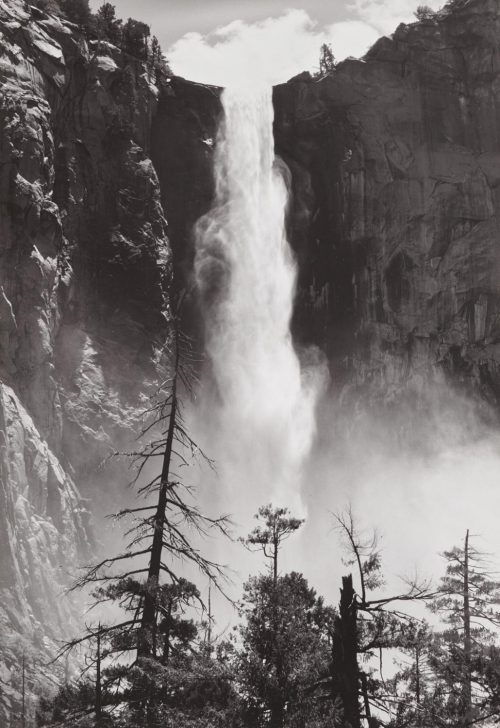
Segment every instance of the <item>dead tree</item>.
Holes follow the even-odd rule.
[[[160,388],[156,400],[146,414],[146,421],[138,439],[139,449],[130,455],[136,467],[133,483],[141,503],[132,508],[124,508],[112,516],[117,521],[132,520],[125,536],[131,539],[123,552],[103,559],[86,570],[71,589],[93,587],[96,604],[113,601],[119,604],[126,618],[116,623],[89,630],[83,635],[65,644],[60,655],[95,638],[110,640],[110,651],[120,655],[135,650],[136,658],[132,664],[142,660],[162,660],[165,655],[157,655],[158,619],[162,612],[162,579],[172,586],[183,581],[177,568],[180,562],[188,562],[197,567],[217,589],[223,590],[224,568],[199,552],[195,539],[213,532],[228,536],[228,516],[212,517],[201,512],[194,501],[193,488],[179,476],[180,467],[197,457],[212,467],[211,462],[189,436],[184,419],[181,393],[191,395],[195,382],[194,367],[197,361],[188,338],[181,333],[177,314],[173,321],[172,333],[167,350],[170,374]],[[159,459],[161,463],[160,472],[144,484],[143,477]]]
[[[456,715],[457,724],[468,726],[487,719],[489,710],[485,687],[488,683],[488,661],[483,659],[492,636],[500,626],[500,583],[495,579],[496,573],[489,568],[487,555],[476,548],[472,541],[473,537],[467,528],[462,547],[455,547],[443,554],[447,562],[446,572],[441,581],[437,597],[430,605],[431,610],[443,618],[448,628],[440,635],[442,652],[452,655],[456,667],[455,678],[449,687],[458,708]]]
[[[464,705],[465,709],[464,724],[467,726],[472,718],[472,649],[471,626],[470,592],[469,579],[469,530],[467,528],[464,545],[463,595],[464,653]]]
[[[376,532],[365,538],[357,529],[352,512],[349,508],[344,514],[334,514],[337,527],[346,542],[348,557],[345,565],[356,567],[359,583],[359,593],[354,589],[352,574],[343,578],[343,585],[332,647],[333,699],[340,697],[344,713],[345,725],[358,728],[364,716],[370,727],[378,725],[378,721],[372,714],[372,705],[381,710],[386,710],[384,704],[371,693],[368,674],[359,667],[358,654],[368,655],[377,649],[382,665],[382,651],[406,642],[405,634],[414,620],[403,612],[394,608],[395,604],[408,601],[427,600],[434,596],[428,583],[415,580],[408,582],[408,589],[403,593],[377,599],[369,597],[369,592],[382,586],[381,559]],[[361,712],[360,701],[364,707]]]
[[[332,646],[332,661],[331,665],[332,689],[333,695],[340,697],[343,710],[343,719],[345,726],[352,728],[360,728],[361,718],[358,695],[359,694],[358,639],[357,610],[353,585],[352,575],[343,577],[339,610],[335,618]]]
[[[102,702],[102,661],[101,638],[101,632],[100,634],[101,625],[99,624],[97,633],[96,648],[96,668],[95,691],[95,722],[97,728],[101,725],[103,717]]]

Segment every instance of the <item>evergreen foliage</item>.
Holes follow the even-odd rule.
[[[438,18],[438,13],[430,7],[426,5],[420,5],[415,12],[415,16],[418,21],[430,21],[434,20]]]
[[[65,645],[61,655],[84,645],[97,646],[92,660],[96,675],[93,704],[83,703],[81,711],[93,712],[96,721],[109,720],[115,715],[128,716],[135,727],[161,725],[174,705],[185,704],[187,689],[199,690],[198,681],[207,682],[207,669],[198,638],[198,629],[193,618],[182,616],[205,606],[195,585],[182,577],[178,570],[180,562],[191,564],[220,589],[223,573],[220,566],[201,554],[198,545],[199,537],[214,531],[226,535],[227,519],[202,515],[193,499],[191,486],[180,477],[179,469],[198,455],[209,462],[189,435],[184,421],[181,389],[190,394],[193,378],[193,353],[188,339],[181,333],[175,316],[169,351],[170,373],[147,415],[139,440],[139,450],[131,455],[138,469],[134,481],[139,501],[137,507],[121,509],[114,517],[117,521],[128,520],[130,525],[125,535],[130,539],[124,550],[89,567],[73,588],[93,587],[96,604],[114,604],[121,617],[109,624],[92,627]],[[161,469],[152,477],[150,469],[158,461]]]
[[[107,40],[117,46],[121,44],[123,34],[122,21],[116,17],[116,9],[112,4],[105,2],[98,10],[96,16],[96,25],[99,38]]]
[[[69,21],[74,23],[79,26],[86,29],[93,28],[93,16],[90,9],[89,0],[60,0],[60,5],[62,11]]]
[[[319,67],[319,71],[318,76],[321,78],[329,75],[334,72],[336,65],[335,59],[332,48],[331,44],[327,43],[323,43],[321,47],[320,52]]]
[[[327,605],[300,573],[266,573],[250,578],[245,585],[239,612],[241,623],[230,639],[212,638],[212,628],[197,619],[201,597],[196,586],[181,576],[154,586],[128,575],[97,588],[95,598],[116,603],[128,616],[116,631],[100,624],[90,630],[86,663],[79,682],[65,685],[52,701],[40,700],[39,726],[134,728],[175,725],[181,728],[288,728],[456,728],[500,723],[500,648],[498,644],[500,585],[492,576],[484,556],[472,546],[468,533],[462,546],[445,552],[446,571],[436,591],[414,581],[400,594],[385,596],[381,557],[376,537],[359,532],[350,511],[335,517],[347,547],[346,566],[355,570],[343,578],[338,610]],[[262,507],[257,515],[261,522],[246,541],[267,551],[302,525],[285,509],[275,509],[271,505]],[[146,650],[141,651],[141,638],[133,616],[139,614],[148,592],[153,595],[154,615]],[[418,600],[426,602],[441,623],[432,627],[400,606]],[[396,657],[397,669],[385,678],[383,653]]]
[[[147,60],[149,52],[148,40],[150,36],[150,29],[148,25],[139,21],[129,18],[123,27],[122,42],[122,47],[124,51],[130,55],[143,60]]]
[[[261,523],[249,534],[244,542],[250,549],[262,550],[265,557],[271,560],[271,572],[275,583],[278,577],[278,565],[279,551],[282,544],[292,534],[299,529],[305,520],[296,518],[291,516],[288,508],[273,508],[271,503],[260,508],[254,517]]]
[[[159,41],[154,35],[151,39],[150,29],[148,25],[129,17],[125,24],[116,16],[116,7],[111,3],[105,2],[100,6],[95,14],[90,9],[89,0],[34,0],[34,6],[47,13],[59,15],[78,26],[83,33],[90,39],[108,42],[117,47],[127,55],[145,62],[154,80],[158,83],[171,73],[170,69],[161,49]]]
[[[499,665],[499,652],[495,642],[496,633],[500,624],[500,582],[494,579],[485,555],[472,544],[471,537],[467,530],[463,546],[445,552],[446,572],[441,580],[439,595],[429,606],[444,622],[447,628],[435,634],[430,659],[436,681],[441,687],[442,698],[439,707],[451,724],[464,725],[481,722],[488,717],[492,702],[496,700],[496,690]]]
[[[244,622],[240,630],[241,647],[237,660],[237,676],[248,719],[252,725],[275,728],[305,725],[314,719],[316,725],[331,725],[333,706],[320,698],[318,690],[323,675],[328,668],[329,640],[333,623],[333,610],[325,606],[323,602],[309,586],[302,574],[293,572],[274,580],[273,576],[264,575],[250,579],[244,587],[242,614]]]

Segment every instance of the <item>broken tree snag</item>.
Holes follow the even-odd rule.
[[[333,656],[332,665],[333,669],[334,691],[340,699],[343,710],[344,724],[346,728],[360,728],[361,722],[359,704],[359,671],[357,659],[358,648],[357,631],[357,606],[353,587],[352,574],[342,578],[342,585],[339,609],[339,614],[336,619],[332,648]]]

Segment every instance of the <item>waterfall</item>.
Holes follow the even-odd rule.
[[[213,439],[217,440],[215,459],[231,489],[249,488],[263,499],[300,506],[300,485],[301,469],[311,447],[315,429],[314,409],[321,382],[321,366],[302,368],[291,338],[290,327],[296,283],[296,265],[285,234],[285,215],[288,195],[286,182],[287,168],[274,154],[272,89],[227,88],[222,95],[224,117],[219,130],[215,154],[215,199],[212,209],[196,225],[195,277],[205,317],[206,347],[211,367],[212,396],[205,394],[205,414]]]

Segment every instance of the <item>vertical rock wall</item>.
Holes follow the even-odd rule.
[[[301,271],[301,306],[296,321],[299,334],[307,329],[331,352],[337,379],[354,378],[386,394],[412,380],[439,377],[444,372],[493,401],[498,401],[500,349],[500,240],[499,236],[500,126],[500,3],[496,0],[457,1],[455,10],[438,14],[434,19],[399,27],[392,38],[381,38],[364,59],[341,62],[333,74],[319,81],[304,75],[275,90],[277,146],[294,173],[294,200],[291,215],[292,237],[300,258],[307,260]]]
[[[77,567],[108,547],[120,548],[120,534],[108,528],[102,517],[122,504],[131,475],[126,458],[108,459],[113,452],[131,450],[151,394],[164,374],[164,345],[169,332],[172,255],[169,236],[174,240],[181,279],[188,282],[190,227],[209,205],[212,186],[211,157],[219,111],[218,90],[163,76],[160,84],[147,64],[104,42],[88,41],[76,27],[21,0],[0,0],[0,712],[0,722],[15,711],[19,700],[21,655],[26,655],[29,686],[35,691],[47,679],[40,665],[53,653],[59,640],[77,630],[78,608],[62,592],[77,574]],[[172,219],[170,231],[164,214],[167,205]]]
[[[87,42],[78,29],[19,0],[0,1],[0,635],[0,723],[15,711],[19,695],[21,654],[26,654],[28,685],[36,692],[45,675],[42,665],[61,639],[75,632],[78,612],[63,590],[77,575],[77,565],[88,561],[99,546],[89,525],[90,512],[109,512],[117,495],[129,479],[126,463],[103,464],[112,451],[128,448],[136,433],[150,392],[157,382],[162,347],[168,332],[168,290],[171,273],[171,255],[157,175],[148,155],[152,120],[160,94],[144,64],[105,43]]]

